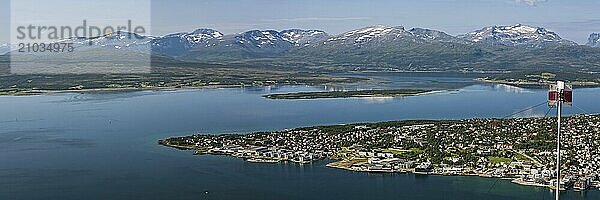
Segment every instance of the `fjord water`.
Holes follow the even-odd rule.
[[[544,101],[546,97],[545,90],[532,90],[492,84],[476,84],[451,92],[403,98],[371,98],[296,100],[271,100],[260,97],[268,93],[298,91],[315,91],[323,88],[297,86],[168,91],[150,91],[110,94],[60,94],[29,96],[0,96],[0,199],[462,199],[552,199],[552,192],[547,189],[515,185],[503,180],[474,177],[419,176],[404,174],[373,174],[344,171],[325,167],[327,160],[307,165],[285,164],[264,164],[248,163],[240,159],[220,156],[193,156],[192,152],[180,151],[157,145],[157,140],[168,137],[198,133],[242,133],[317,125],[411,119],[456,119],[480,117],[502,117]],[[600,88],[575,90],[575,101],[579,108],[566,108],[567,114],[586,112],[600,113]],[[600,193],[596,190],[581,193],[567,192],[563,199],[600,199]],[[543,106],[516,116],[544,116],[548,110]]]

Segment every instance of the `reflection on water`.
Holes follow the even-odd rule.
[[[398,98],[404,98],[402,97],[360,97],[360,99],[372,104],[377,104],[384,103],[396,100],[398,100]]]
[[[505,92],[520,93],[533,92],[532,90],[523,88],[520,87],[503,84],[494,84],[494,88],[495,87],[498,89],[504,90]]]

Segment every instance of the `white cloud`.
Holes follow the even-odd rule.
[[[549,0],[514,0],[518,3],[522,3],[526,4],[530,6],[535,6],[540,4],[543,3],[547,2]]]

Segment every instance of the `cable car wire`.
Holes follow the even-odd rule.
[[[526,108],[513,113],[502,118],[500,119],[506,119],[511,117],[517,114],[519,114],[535,108],[540,106],[548,104],[547,103],[547,101],[545,101],[536,105],[532,106]],[[490,187],[487,193],[489,193],[494,189],[496,185],[501,179],[496,179],[492,185]],[[551,110],[549,107],[544,117],[546,117],[550,111]]]
[[[575,104],[573,104],[573,108],[574,107],[578,109],[584,113],[582,114],[591,115],[591,113],[586,111],[586,110],[580,107]]]
[[[509,118],[514,116],[515,115],[522,113],[535,108],[540,106],[548,104],[547,103],[547,101],[545,101],[541,103],[533,106],[528,107],[524,109],[513,113],[502,118],[503,119]]]
[[[551,108],[548,108],[546,114],[545,112],[544,118],[547,117],[551,110]]]

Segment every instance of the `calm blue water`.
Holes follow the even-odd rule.
[[[366,174],[326,168],[323,162],[303,166],[291,164],[251,164],[239,159],[217,156],[192,156],[191,152],[179,151],[157,145],[156,140],[172,136],[200,133],[241,133],[328,124],[409,119],[452,119],[482,117],[503,117],[527,107],[543,102],[546,94],[544,90],[529,90],[490,84],[478,84],[461,89],[457,92],[402,98],[366,98],[310,100],[272,100],[261,98],[261,95],[274,92],[314,91],[322,88],[295,86],[256,88],[172,91],[150,91],[116,94],[60,94],[18,97],[0,96],[0,199],[318,199],[551,199],[552,193],[546,189],[520,186],[488,178]],[[580,89],[575,91],[575,100],[579,108],[567,108],[566,113],[600,113],[600,89]],[[568,192],[565,199],[600,199],[600,191],[589,191],[585,193]],[[517,116],[544,116],[548,110],[543,106]]]

